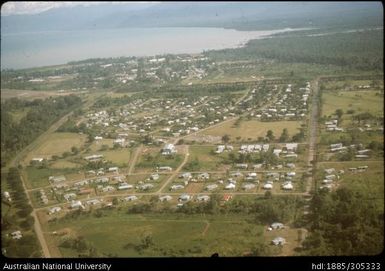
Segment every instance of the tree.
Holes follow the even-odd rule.
[[[284,128],[281,135],[279,139],[280,142],[287,142],[287,141],[289,138],[289,136],[287,128]]]
[[[343,114],[343,110],[341,109],[337,109],[335,112],[335,113],[337,116],[339,120],[340,120]]]
[[[266,136],[269,140],[269,141],[273,141],[274,139],[275,138],[272,130],[268,130]]]
[[[228,134],[224,134],[226,135],[222,136],[222,141],[225,143],[223,144],[227,144],[229,141],[230,140],[230,136]]]

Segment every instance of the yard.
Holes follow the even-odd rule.
[[[237,120],[233,120],[223,124],[206,130],[200,133],[208,135],[217,136],[223,136],[226,134],[230,136],[230,141],[235,139],[239,136],[242,140],[246,140],[249,138],[256,141],[260,137],[265,137],[268,130],[271,130],[275,136],[275,137],[279,137],[285,127],[288,131],[290,137],[299,132],[298,131],[301,126],[301,122],[297,121],[286,121],[266,122],[256,121],[258,120],[241,121],[239,127],[235,127],[234,124]]]

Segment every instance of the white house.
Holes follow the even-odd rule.
[[[206,195],[198,195],[196,199],[196,201],[202,201],[206,202],[210,200],[210,196]]]
[[[218,189],[218,185],[216,184],[209,184],[211,185],[207,185],[206,188],[207,191],[211,191],[216,189],[217,187]]]
[[[263,189],[267,190],[271,190],[273,188],[273,184],[269,183],[265,183],[267,184],[264,184]]]
[[[191,196],[187,194],[183,194],[179,196],[178,200],[181,201],[189,201],[191,198]]]
[[[246,183],[242,185],[242,188],[245,190],[250,190],[255,188],[255,185],[250,183]]]
[[[123,199],[126,201],[134,201],[138,199],[138,197],[134,195],[130,195],[132,196],[128,196]]]
[[[230,183],[224,187],[226,188],[224,189],[230,190],[235,189],[236,185],[232,183]]]
[[[168,195],[163,195],[165,196],[160,196],[159,199],[159,201],[163,202],[168,201],[170,201],[172,198],[172,196]]]
[[[123,183],[122,183],[118,186],[118,190],[132,189],[133,187],[133,185],[125,183],[124,181]]]
[[[173,154],[177,152],[174,145],[172,144],[166,144],[162,150],[162,155],[169,155]]]
[[[171,191],[177,190],[184,189],[184,186],[182,185],[172,185],[170,188]]]
[[[50,215],[61,211],[61,207],[53,207],[49,209],[49,213]]]
[[[85,209],[85,208],[82,203],[81,201],[72,201],[71,205],[70,206],[71,209],[77,209],[82,208],[80,209]]]
[[[272,240],[272,244],[276,245],[276,246],[280,245],[284,245],[286,242],[286,240],[282,237],[276,237],[276,238]]]

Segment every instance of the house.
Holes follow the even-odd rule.
[[[122,183],[118,186],[118,190],[132,189],[133,187],[133,185],[125,183],[124,181],[123,183]]]
[[[254,166],[253,164],[253,169],[261,169],[263,165],[264,164],[255,164]]]
[[[198,201],[203,202],[201,201],[206,202],[210,200],[210,196],[206,195],[198,195],[196,199],[196,201]]]
[[[110,192],[115,190],[116,189],[112,186],[108,186],[104,187],[100,190],[103,192]]]
[[[224,145],[221,145],[217,146],[217,148],[215,152],[215,153],[219,154],[223,152],[225,150],[225,146]]]
[[[229,184],[225,186],[226,191],[227,190],[230,190],[235,189],[236,185],[232,183],[229,183]]]
[[[52,215],[53,214],[61,211],[61,207],[52,207],[53,208],[50,208],[48,213],[50,214],[48,215]]]
[[[198,175],[198,179],[203,179],[208,180],[210,177],[209,173],[203,172],[205,173],[202,173]]]
[[[275,230],[278,229],[284,229],[284,224],[277,222],[275,222],[271,224],[270,227]]]
[[[103,155],[90,155],[92,156],[88,156],[84,157],[84,159],[90,162],[95,162],[101,160],[103,157]]]
[[[272,244],[276,245],[276,246],[280,245],[284,245],[286,242],[286,240],[282,237],[276,237],[276,238],[272,240]]]
[[[74,193],[67,193],[69,194],[64,194],[64,196],[63,197],[68,201],[76,198],[78,196]]]
[[[157,170],[166,171],[172,171],[172,168],[168,166],[162,166],[157,168],[159,169]]]
[[[252,173],[248,173],[247,176],[253,178],[257,178],[257,173],[255,172],[250,172]]]
[[[288,172],[287,171],[286,176],[293,177],[296,175],[296,172]]]
[[[12,201],[10,195],[8,191],[5,191],[3,194],[5,199],[8,201]]]
[[[289,181],[284,183],[283,182],[282,189],[285,190],[293,190],[293,186],[291,182]]]
[[[33,158],[32,157],[31,162],[39,163],[43,162],[44,158]]]
[[[172,200],[172,196],[168,195],[163,195],[165,196],[160,196],[159,199],[159,201],[163,202]]]
[[[174,145],[172,144],[166,144],[162,150],[162,152],[161,150],[162,155],[169,155],[173,154],[177,152]]]
[[[187,172],[186,173],[182,173],[179,177],[180,178],[187,179],[191,179],[192,177],[191,173]]]
[[[60,176],[51,176],[49,177],[49,181],[53,182],[54,183],[62,182],[66,180],[66,177],[62,175]]]
[[[182,185],[173,185],[170,187],[170,191],[174,191],[177,190],[184,189],[184,186]]]
[[[16,231],[11,233],[12,239],[20,240],[18,239],[22,238],[22,234],[21,231]]]
[[[268,145],[270,144],[263,144],[262,148],[264,152],[267,152],[268,151],[270,146]]]
[[[273,152],[273,154],[277,156],[278,158],[279,156],[279,155],[282,151],[282,149],[274,149]]]
[[[209,184],[211,185],[207,185],[206,188],[207,191],[211,191],[216,189],[217,187],[218,189],[218,185],[216,184]]]
[[[111,172],[118,173],[119,169],[118,167],[110,167],[109,169],[108,167],[108,172]]]
[[[223,201],[227,202],[227,201],[231,200],[233,196],[229,194],[225,194],[223,197]]]
[[[85,209],[85,208],[81,202],[82,201],[72,201],[71,205],[70,206],[71,209],[78,209],[82,208],[80,209]]]
[[[266,183],[265,185],[264,183],[263,189],[267,190],[271,190],[273,188],[273,184],[271,183]]]
[[[236,164],[235,166],[237,167],[235,168],[246,169],[248,168],[248,164]]]
[[[295,164],[293,163],[287,163],[286,166],[287,167],[291,169],[295,168]]]
[[[96,136],[95,135],[94,140],[101,140],[104,138],[101,136]]]
[[[336,171],[335,170],[334,168],[327,168],[329,169],[325,169],[324,172],[328,174],[331,174]]]
[[[187,194],[183,194],[179,196],[178,200],[181,201],[189,201],[191,198],[191,196]]]
[[[155,186],[152,184],[144,184],[137,187],[139,190],[145,191],[153,188]]]
[[[152,174],[150,177],[151,180],[155,181],[159,179],[160,178],[159,174]]]
[[[250,190],[255,188],[255,185],[250,183],[246,183],[242,185],[242,188],[245,190]]]
[[[92,188],[88,189],[83,189],[78,192],[79,195],[83,195],[90,194],[94,191],[93,190]]]
[[[286,143],[285,148],[286,146],[287,151],[292,152],[296,152],[298,147],[298,143]]]
[[[234,172],[230,174],[232,177],[241,177],[244,175],[240,172]]]
[[[97,205],[101,203],[101,201],[97,199],[93,199],[86,201],[86,204],[89,205]]]
[[[134,201],[138,199],[138,197],[134,195],[130,195],[132,196],[128,196],[123,199],[126,201]]]
[[[113,142],[114,145],[118,145],[122,147],[125,145],[125,139],[123,138],[117,138],[119,139],[115,139]]]

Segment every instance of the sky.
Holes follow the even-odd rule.
[[[88,2],[84,1],[72,2],[65,1],[61,2],[39,2],[17,1],[10,1],[4,3],[1,7],[1,15],[5,15],[28,14],[36,14],[53,8],[64,7],[70,7],[80,5],[85,6],[96,5],[105,3],[122,4],[149,3],[144,1],[136,2],[120,2],[116,1],[106,2],[98,1],[100,2]]]

